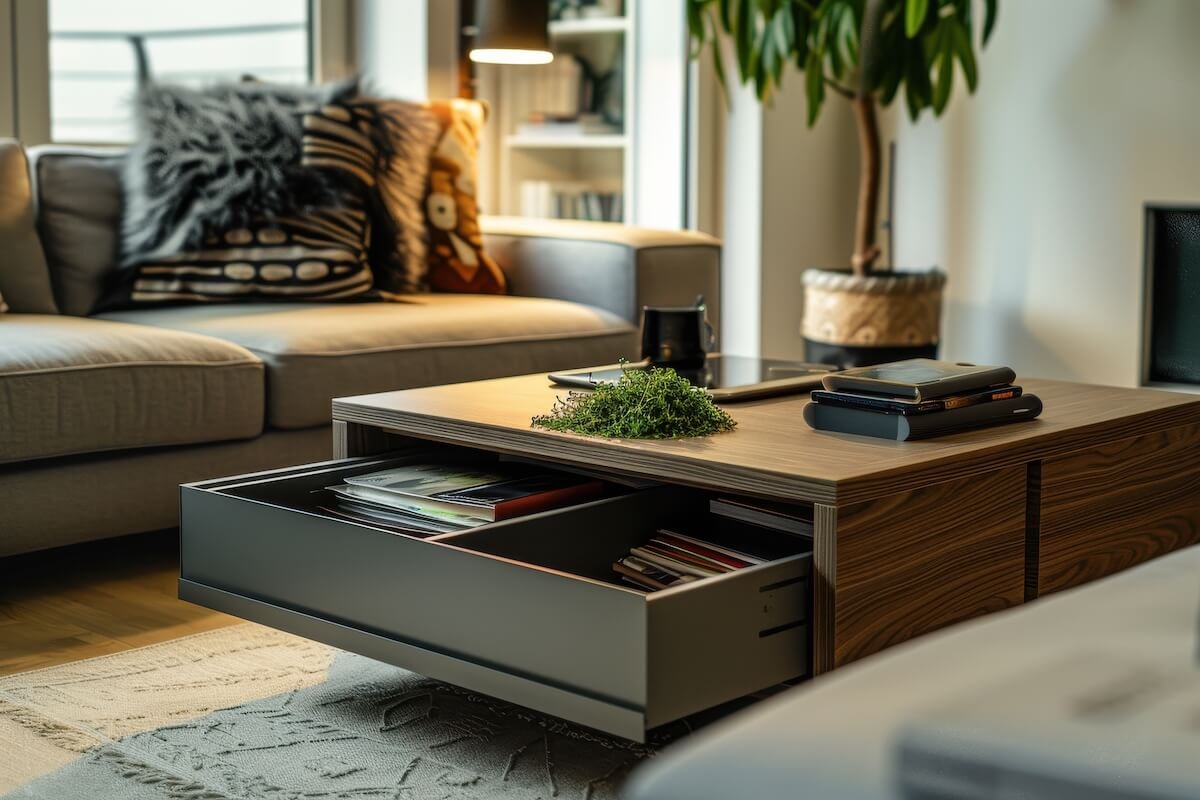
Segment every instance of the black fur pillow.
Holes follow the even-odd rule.
[[[177,204],[206,207],[215,196],[230,197],[233,205],[203,217],[199,242],[175,247],[175,241],[192,241],[180,226],[149,253],[128,256],[130,262],[117,272],[102,309],[169,303],[226,302],[242,299],[271,300],[338,300],[364,296],[372,290],[373,276],[368,255],[371,240],[375,175],[389,145],[380,135],[376,111],[372,105],[351,106],[342,101],[319,106],[296,103],[290,120],[277,119],[276,137],[290,137],[293,122],[300,134],[295,144],[279,141],[253,158],[241,144],[215,161],[225,166],[213,176],[194,166],[187,170],[198,198],[182,198]],[[245,143],[256,137],[239,126],[256,122],[244,108],[236,112],[239,125],[227,129],[223,138]],[[158,163],[192,164],[197,158],[195,142],[159,157]],[[205,137],[206,148],[220,141]],[[170,204],[156,203],[155,209],[170,209]],[[325,155],[314,163],[313,152]],[[224,170],[234,169],[232,178]]]
[[[356,93],[357,80],[317,87],[288,87],[248,82],[199,90],[151,83],[141,88],[136,102],[138,140],[129,153],[122,178],[125,196],[121,236],[121,264],[125,266],[199,247],[206,239],[229,230],[304,213],[335,201],[332,191],[316,173],[301,166],[302,112]]]

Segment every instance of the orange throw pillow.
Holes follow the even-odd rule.
[[[478,158],[480,134],[486,118],[486,106],[472,99],[432,100],[427,106],[438,122],[440,134],[432,153],[425,202],[425,213],[429,237],[428,260],[428,283],[433,290],[447,292],[504,294],[507,290],[506,279],[498,264],[484,250],[480,229],[477,198]]]

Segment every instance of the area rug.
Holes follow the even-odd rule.
[[[663,732],[647,746],[614,738],[358,656],[248,623],[121,653],[0,678],[0,792],[6,797],[45,800],[129,800],[312,799],[482,800],[486,798],[614,798],[630,770],[669,739],[687,732],[686,723]]]

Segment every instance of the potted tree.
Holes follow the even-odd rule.
[[[808,126],[816,122],[828,93],[844,98],[853,108],[861,149],[854,246],[847,269],[810,269],[804,274],[805,301],[803,328],[807,359],[851,366],[936,354],[945,274],[939,271],[901,272],[879,267],[876,218],[881,176],[880,137],[877,112],[903,93],[909,114],[914,120],[928,107],[939,117],[948,104],[957,67],[972,93],[979,79],[973,38],[977,12],[982,10],[982,43],[988,42],[996,20],[997,0],[688,0],[687,9],[694,57],[710,44],[719,82],[728,83],[720,43],[721,32],[731,37],[739,81],[753,84],[760,101],[767,101],[791,64],[804,73]]]

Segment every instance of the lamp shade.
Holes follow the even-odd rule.
[[[508,64],[546,64],[554,59],[550,51],[547,28],[548,20],[548,0],[476,0],[475,8],[477,33],[475,43],[468,56],[474,62]]]

